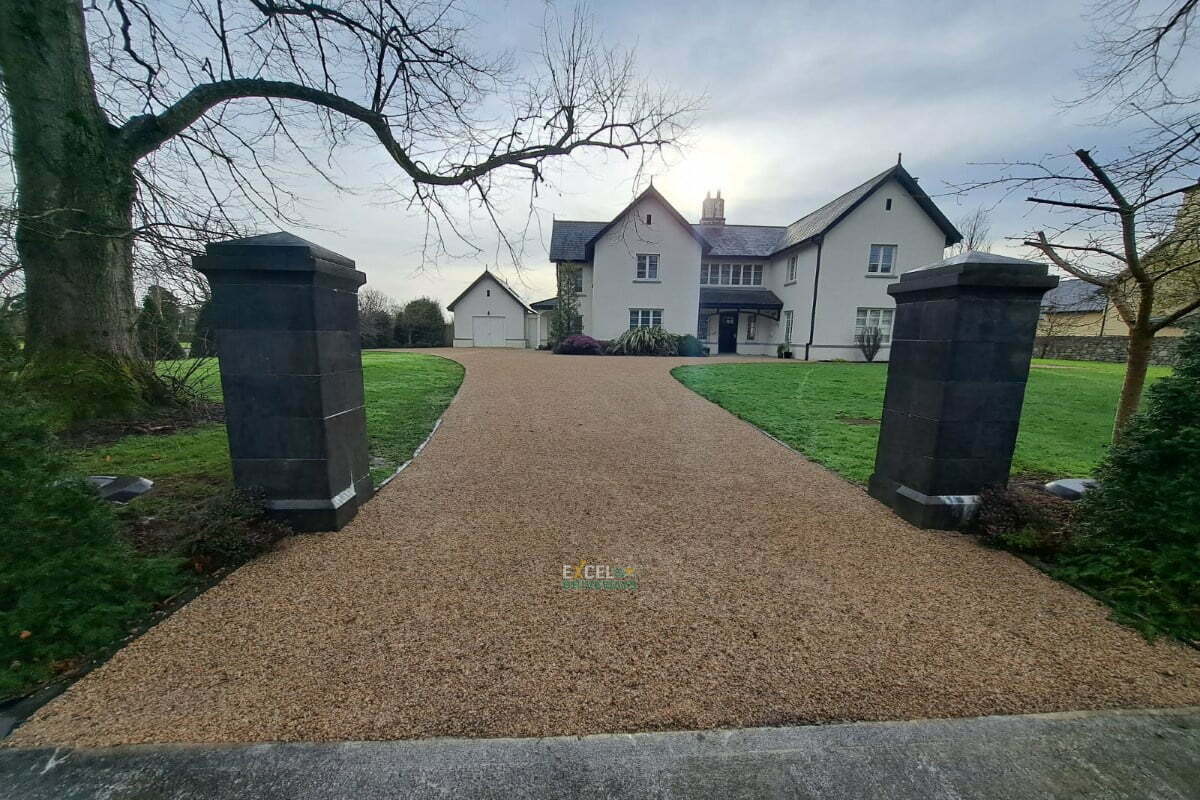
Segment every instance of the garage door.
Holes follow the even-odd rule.
[[[506,317],[501,316],[474,316],[473,321],[473,343],[475,347],[504,347],[506,343],[504,334]]]

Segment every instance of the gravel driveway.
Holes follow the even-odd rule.
[[[1108,621],[1105,608],[1004,553],[987,549],[964,536],[910,528],[860,490],[777,444],[673,380],[670,359],[564,357],[539,352],[464,350],[451,355],[467,366],[465,382],[425,453],[339,533],[295,537],[279,550],[244,567],[122,651],[39,713],[8,741],[15,745],[390,739],[436,736],[520,736],[950,716],[1200,703],[1200,653],[1170,643],[1147,644],[1138,634]],[[637,591],[563,590],[562,567],[582,561],[635,567]]]

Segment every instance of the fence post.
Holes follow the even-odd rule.
[[[1058,283],[1043,264],[986,253],[969,252],[905,274],[887,290],[897,304],[895,315],[882,422],[874,470],[868,492],[917,527],[951,529],[961,526],[974,512],[981,488],[1008,480],[1043,293]]]
[[[193,258],[194,267],[208,277],[212,290],[212,309],[235,485],[264,490],[270,512],[301,531],[340,530],[354,515],[371,494],[356,294],[366,275],[354,269],[354,261],[285,232],[208,244],[205,255]]]

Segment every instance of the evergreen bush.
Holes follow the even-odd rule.
[[[1150,387],[1139,412],[1097,470],[1100,487],[1087,493],[1081,501],[1072,547],[1058,565],[1057,576],[1096,592],[1112,605],[1119,617],[1147,634],[1170,633],[1186,640],[1200,640],[1200,483],[1196,466],[1200,451],[1200,329],[1194,327],[1180,341],[1174,373]]]

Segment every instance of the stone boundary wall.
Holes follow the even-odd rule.
[[[1069,360],[1082,360],[1121,363],[1126,360],[1128,352],[1128,337],[1118,336],[1037,336],[1034,348],[1034,357]],[[1160,337],[1154,339],[1151,356],[1151,364],[1168,366],[1173,365],[1179,337]]]

